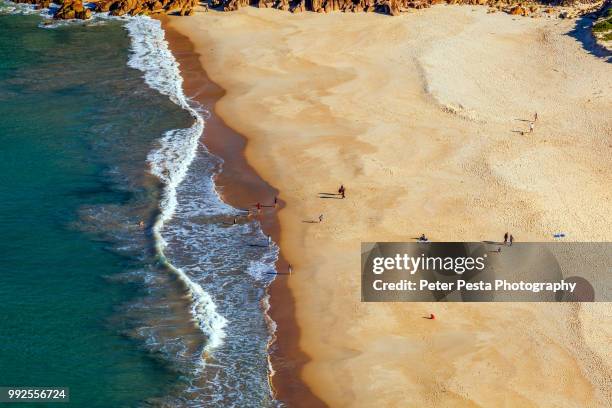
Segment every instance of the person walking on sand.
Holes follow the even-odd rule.
[[[342,185],[341,185],[338,191],[341,196],[342,199],[346,198],[345,197],[345,187]]]
[[[318,217],[319,220],[319,222],[320,224],[323,220],[323,214],[320,214],[319,219]]]
[[[512,246],[514,240],[513,235],[510,235],[509,240],[509,245]]]
[[[507,231],[504,235],[504,245],[506,245],[508,240],[508,233]]]
[[[529,133],[533,133],[534,131],[534,122],[530,122],[529,127]]]
[[[537,112],[535,112],[534,117],[534,122],[537,122],[538,118],[538,116]]]
[[[289,275],[292,275],[292,265],[290,264],[288,264],[288,271]]]

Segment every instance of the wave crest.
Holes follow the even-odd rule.
[[[160,140],[160,147],[148,154],[148,161],[151,167],[151,172],[163,182],[164,186],[160,207],[160,213],[153,227],[153,231],[158,258],[186,285],[193,300],[191,312],[197,325],[209,339],[204,351],[207,353],[223,344],[227,320],[217,312],[217,307],[210,295],[179,268],[174,267],[164,256],[165,241],[162,234],[165,223],[173,217],[177,203],[177,188],[185,178],[190,165],[195,158],[199,143],[199,139],[204,129],[204,119],[201,109],[192,106],[183,91],[183,80],[180,74],[178,63],[170,51],[160,22],[144,16],[129,18],[126,27],[132,41],[132,52],[127,65],[143,72],[145,81],[150,87],[167,96],[176,104],[190,113],[195,121],[190,128],[169,130]]]

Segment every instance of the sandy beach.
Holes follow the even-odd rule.
[[[360,302],[360,241],[410,241],[424,233],[435,241],[475,241],[500,238],[508,230],[520,241],[549,241],[554,233],[564,232],[571,241],[612,241],[612,114],[612,65],[587,50],[574,20],[514,17],[500,13],[488,14],[485,7],[438,6],[393,17],[376,14],[293,14],[271,9],[244,8],[234,13],[200,12],[189,18],[170,17],[167,25],[192,43],[207,76],[226,92],[215,91],[215,115],[247,142],[223,153],[224,139],[215,136],[212,150],[226,159],[244,148],[245,164],[238,160],[232,177],[217,180],[222,191],[231,191],[231,184],[246,167],[261,176],[252,191],[265,199],[277,189],[284,206],[268,227],[280,245],[284,259],[293,265],[293,276],[278,276],[270,300],[291,330],[279,322],[279,344],[287,359],[298,355],[299,364],[282,364],[274,379],[282,401],[293,383],[307,399],[295,399],[290,406],[310,406],[321,401],[330,406],[511,406],[600,407],[612,405],[612,310],[609,304],[467,304],[419,303],[373,304]],[[342,183],[348,192],[345,200],[319,198],[319,193],[335,192]],[[234,193],[235,201],[250,201],[253,195]],[[535,111],[538,115],[534,133],[527,132]],[[198,97],[197,86],[187,86],[188,96]],[[434,322],[422,318],[432,312],[439,316]],[[309,223],[322,215],[323,223]]]
[[[199,62],[199,56],[189,39],[170,27],[168,18],[162,16],[161,20],[173,54],[179,63],[184,80],[184,91],[211,113],[207,117],[204,141],[209,151],[224,160],[222,171],[217,175],[215,182],[224,201],[236,208],[250,208],[257,202],[268,204],[279,193],[260,177],[246,161],[243,152],[246,139],[228,127],[220,117],[213,112],[215,103],[224,95],[224,91],[209,79]],[[283,307],[271,307],[268,313],[275,323],[282,326],[283,337],[275,338],[270,350],[274,364],[274,372],[278,374],[274,383],[275,392],[290,399],[299,400],[313,407],[322,405],[322,401],[315,397],[303,382],[295,379],[295,373],[300,371],[307,358],[298,345],[299,330],[294,319],[294,302],[291,292],[287,290],[286,280],[278,279],[269,289],[269,294],[276,300],[275,304]],[[271,236],[276,243],[280,238],[280,230],[276,212],[270,209],[262,212],[257,218],[266,234]],[[275,267],[279,270],[287,270],[287,263],[281,254]],[[277,207],[282,210],[284,203],[280,200]]]

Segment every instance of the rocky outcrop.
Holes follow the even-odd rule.
[[[130,15],[147,15],[163,13],[172,14],[177,14],[183,16],[188,15],[192,15],[199,3],[199,0],[93,0],[95,7],[91,9],[85,6],[82,0],[12,0],[16,3],[24,3],[37,5],[38,8],[47,8],[53,3],[61,5],[54,14],[54,19],[86,19],[90,18],[92,14],[92,10],[98,12],[110,12],[110,14],[115,16]]]
[[[600,6],[605,0],[526,0],[522,1],[514,0],[93,0],[95,4],[95,12],[108,12],[113,16],[134,15],[169,14],[190,15],[194,13],[196,7],[200,4],[204,5],[203,11],[207,11],[209,7],[219,10],[228,11],[234,11],[246,6],[253,6],[263,8],[274,8],[295,13],[310,11],[320,13],[327,13],[335,11],[348,12],[377,12],[395,16],[412,9],[424,9],[436,4],[460,4],[488,6],[489,12],[502,11],[512,15],[536,17],[544,12],[549,14],[556,10],[560,18],[575,17],[587,13]],[[57,0],[53,2],[61,4],[54,17],[60,19],[80,18],[85,20],[91,16],[91,11],[83,6],[83,0]],[[47,8],[52,0],[14,0],[15,2],[35,4]],[[551,6],[562,6],[562,9],[548,7],[540,10],[540,5]]]
[[[110,12],[110,14],[115,16],[130,15],[146,15],[162,13],[176,13],[182,15],[189,15],[193,14],[195,8],[198,4],[198,0],[100,0],[96,5],[95,10],[99,12]]]
[[[85,7],[82,0],[64,0],[61,6],[55,13],[53,18],[60,19],[80,19],[84,20],[91,17],[91,10]]]
[[[397,15],[410,9],[424,9],[436,4],[453,4],[484,5],[489,6],[492,11],[500,10],[513,15],[522,16],[534,16],[540,10],[540,6],[555,6],[562,5],[569,6],[570,3],[581,7],[587,4],[600,4],[603,0],[526,0],[522,1],[514,0],[207,0],[210,8],[226,11],[234,11],[245,6],[253,6],[261,8],[275,8],[296,13],[306,11],[321,13],[327,13],[335,11],[350,12],[377,12],[392,15]],[[550,7],[541,10],[550,14]]]
[[[509,14],[514,15],[526,16],[528,13],[527,9],[519,5],[512,7],[508,12]]]

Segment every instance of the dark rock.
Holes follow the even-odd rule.
[[[91,11],[84,7],[82,0],[64,0],[62,6],[55,12],[54,17],[56,19],[87,19],[91,17]]]
[[[603,0],[556,0],[552,2],[548,0],[527,0],[523,1],[515,0],[202,0],[203,12],[211,8],[227,11],[234,11],[246,6],[255,6],[261,8],[273,8],[290,11],[294,13],[309,11],[321,13],[327,13],[335,11],[350,12],[379,12],[395,16],[410,9],[423,9],[439,3],[476,5],[487,6],[515,15],[525,16],[538,13],[539,9],[537,5],[590,3],[597,3]],[[95,7],[95,12],[109,12],[115,16],[144,14],[173,13],[183,16],[193,15],[196,9],[200,4],[200,0],[97,0]],[[92,11],[83,6],[83,0],[54,0],[53,2],[62,6],[55,13],[54,18],[61,19],[89,19]],[[17,3],[24,3],[35,4],[40,8],[47,8],[53,0],[12,0]],[[568,14],[561,13],[560,18],[569,17]],[[546,12],[553,11],[549,7]],[[609,4],[610,0],[603,1]]]

